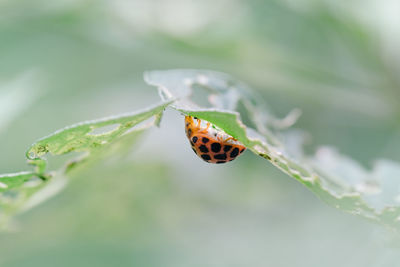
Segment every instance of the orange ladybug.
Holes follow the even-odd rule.
[[[206,125],[202,127],[202,121],[195,117],[189,116],[185,116],[185,128],[186,134],[191,144],[193,151],[206,162],[219,164],[228,162],[233,160],[245,151],[246,147],[231,136],[221,130],[217,129],[208,122],[204,121]]]

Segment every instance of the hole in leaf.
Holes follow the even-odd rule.
[[[39,185],[43,182],[43,180],[37,177],[35,177],[31,179],[24,183],[23,187],[25,187],[30,188],[35,187]]]
[[[242,121],[245,125],[254,129],[257,129],[257,127],[255,123],[253,118],[254,116],[245,105],[241,99],[237,104],[236,111],[238,111],[240,113],[240,117]]]
[[[64,154],[58,155],[54,155],[50,153],[46,155],[47,165],[49,169],[60,169],[64,167],[66,163],[67,161],[67,163],[71,161],[78,161],[87,156],[89,152],[85,151],[75,151],[73,150],[69,152]]]
[[[37,158],[37,156],[35,152],[31,151],[28,153],[28,157],[31,159],[33,159]]]
[[[117,124],[106,125],[106,126],[100,127],[93,129],[90,133],[89,131],[88,135],[101,135],[108,134],[116,130],[120,127],[120,124],[118,122]]]
[[[190,87],[192,88],[192,92],[190,97],[193,102],[202,107],[208,108],[212,106],[209,100],[209,96],[215,93],[215,91],[210,88],[200,84],[194,84]]]
[[[150,126],[154,125],[155,121],[156,121],[156,117],[152,116],[154,117],[152,117],[141,122],[128,129],[123,135],[125,135],[135,131],[144,129]]]

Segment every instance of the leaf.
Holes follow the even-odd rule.
[[[26,182],[35,177],[35,173],[31,172],[19,172],[21,173],[4,174],[0,175],[0,192],[3,192],[9,190],[13,188],[17,188],[24,184]]]
[[[357,162],[342,155],[329,148],[320,148],[314,156],[305,155],[302,148],[302,134],[289,128],[300,114],[296,111],[292,112],[286,118],[279,120],[269,113],[264,104],[261,97],[255,95],[244,85],[226,74],[204,70],[169,70],[167,71],[153,71],[145,73],[145,80],[148,84],[157,86],[160,96],[165,100],[176,99],[172,107],[184,114],[194,116],[212,123],[243,143],[252,152],[270,161],[273,165],[297,180],[328,204],[342,210],[382,224],[396,230],[400,230],[400,164],[395,162],[379,161],[372,171],[365,170]]]
[[[47,180],[40,179],[38,175],[33,172],[19,172],[21,173],[4,174],[0,175],[0,228],[3,228],[8,222],[10,216],[18,211],[29,198],[43,187],[47,182]]]
[[[129,113],[97,120],[84,122],[73,125],[57,131],[53,134],[41,139],[33,144],[28,150],[26,154],[29,159],[34,159],[39,158],[48,153],[55,155],[60,155],[75,151],[77,152],[88,151],[98,148],[107,144],[126,133],[132,128],[138,124],[156,115],[156,121],[151,123],[151,125],[158,122],[158,117],[171,102],[171,101],[160,104],[156,106],[140,112]]]
[[[120,155],[124,155],[127,151],[144,131],[153,126],[158,124],[165,107],[171,104],[171,101],[161,103],[151,108],[137,112],[124,114],[107,118],[79,123],[55,132],[55,133],[36,142],[28,149],[27,154],[30,164],[35,166],[34,171],[0,175],[0,226],[6,225],[11,215],[29,209],[46,200],[60,191],[68,182],[67,176],[71,171],[75,171],[87,168],[94,162],[104,157],[109,157],[114,154]],[[48,153],[55,155],[60,155],[68,153],[73,151],[78,152],[87,152],[83,157],[81,156],[70,161],[60,169],[51,172],[46,169],[46,162],[42,157]],[[153,118],[150,122],[146,121]]]

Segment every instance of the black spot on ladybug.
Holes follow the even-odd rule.
[[[192,139],[193,143],[196,143],[198,139],[197,135],[196,137],[195,135]]]
[[[202,140],[203,143],[205,143],[209,142],[209,139],[205,137],[203,137]]]
[[[214,155],[215,160],[216,159],[225,160],[227,159],[227,155],[224,153],[225,154],[220,154]]]
[[[241,153],[243,153],[245,149],[244,147],[240,152]]]
[[[191,136],[192,132],[192,130],[190,129],[188,129],[188,135]]]
[[[224,148],[224,152],[228,152],[232,147],[231,145],[225,145]]]
[[[208,154],[204,154],[200,156],[202,157],[200,158],[202,158],[207,161],[212,159],[211,158]]]
[[[225,161],[217,161],[216,163],[218,164],[225,163],[227,162]]]
[[[218,152],[221,150],[221,145],[218,143],[214,143],[212,144],[211,145],[211,149],[212,151],[217,153]]]
[[[209,151],[208,149],[205,145],[201,145],[199,148],[201,152],[206,153],[210,152]]]
[[[234,148],[230,154],[230,155],[232,158],[236,157],[239,153],[239,149],[238,148]]]

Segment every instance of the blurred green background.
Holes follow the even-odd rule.
[[[381,158],[400,160],[400,4],[397,0],[346,1],[318,0],[244,1],[126,0],[98,1],[61,0],[13,1],[2,0],[0,8],[0,174],[28,169],[24,155],[26,149],[35,140],[72,123],[144,108],[159,101],[156,90],[143,83],[142,73],[146,70],[180,68],[201,68],[227,72],[247,83],[261,94],[273,112],[282,117],[294,108],[301,108],[303,114],[296,126],[310,133],[306,150],[312,153],[318,145],[331,145],[370,168],[374,160]],[[249,152],[230,164],[214,166],[203,162],[192,152],[184,134],[183,117],[175,111],[167,111],[159,129],[152,129],[131,151],[128,156],[110,158],[74,175],[64,191],[40,206],[17,217],[13,231],[0,234],[0,266],[297,266],[397,266],[400,254],[392,233],[377,225],[328,207],[294,180],[283,174],[263,159]]]

